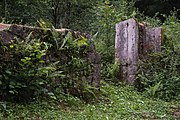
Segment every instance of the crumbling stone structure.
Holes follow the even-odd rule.
[[[26,39],[26,38],[31,32],[31,39],[36,38],[41,39],[39,40],[45,41],[49,38],[48,37],[52,37],[52,33],[53,29],[47,28],[43,28],[28,26],[12,24],[4,24],[0,23],[0,41],[1,45],[5,45],[9,43],[12,40],[17,40],[16,38]],[[92,84],[96,84],[94,85],[98,87],[100,86],[100,56],[96,51],[94,44],[92,43],[90,46],[90,48],[87,53],[87,55],[84,59],[88,60],[93,64],[94,68],[93,72],[91,75],[87,77],[89,82]],[[82,36],[86,38],[90,41],[91,38],[90,37],[88,34],[75,31],[68,29],[54,29],[54,31],[61,35],[63,37],[65,37],[69,32],[71,33],[73,38],[81,38]],[[58,53],[53,53],[55,51],[52,51],[52,54],[51,57],[46,58],[47,61],[51,61],[56,60],[55,54],[60,54]],[[65,55],[60,55],[63,56],[67,56]],[[45,35],[46,37],[44,37]]]

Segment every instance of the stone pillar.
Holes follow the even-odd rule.
[[[139,37],[138,30],[138,26],[137,22],[133,19],[129,19],[129,20],[124,21],[117,24],[116,25],[116,36],[115,40],[116,58],[120,61],[121,69],[120,73],[120,77],[124,82],[125,80],[128,84],[132,85],[135,83],[136,79],[137,66],[138,58],[138,42]]]

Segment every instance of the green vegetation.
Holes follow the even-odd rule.
[[[0,103],[5,106],[0,114],[0,119],[8,119],[17,120],[21,119],[25,120],[32,119],[36,119],[51,120],[49,119],[58,120],[62,119],[65,120],[80,120],[84,119],[91,120],[106,120],[131,119],[138,119],[136,120],[143,119],[163,119],[174,120],[177,116],[174,115],[174,113],[177,109],[179,103],[170,103],[157,99],[152,100],[147,98],[140,93],[136,91],[133,87],[126,86],[116,86],[108,84],[102,83],[104,84],[101,89],[103,91],[99,97],[99,102],[88,104],[83,103],[80,99],[67,95],[56,101],[39,101],[33,102],[29,104],[24,104],[4,103]]]
[[[90,48],[91,44],[87,39],[80,35],[79,38],[73,38],[71,33],[67,34],[64,38],[60,34],[53,30],[48,33],[45,29],[44,31],[47,35],[42,38],[36,39],[30,39],[32,36],[32,32],[24,39],[18,38],[15,40],[13,40],[9,43],[4,45],[3,42],[1,43],[0,62],[0,85],[1,89],[0,94],[1,97],[0,100],[4,101],[8,101],[25,102],[36,100],[40,97],[46,97],[48,96],[56,100],[56,95],[63,93],[70,93],[77,96],[81,97],[85,97],[84,94],[89,93],[93,94],[91,90],[94,87],[88,88],[88,81],[82,80],[85,79],[92,73],[93,66],[91,62],[86,59],[89,59],[85,57],[91,49]]]
[[[151,53],[150,55],[150,59],[143,61],[140,62],[140,67],[139,71],[140,71],[138,75],[144,86],[147,91],[146,92],[149,96],[163,99],[167,101],[174,99],[180,100],[180,78],[179,69],[180,59],[179,55],[180,51],[179,47],[180,43],[180,21],[175,17],[177,13],[173,12],[171,16],[165,17],[168,19],[163,23],[164,35],[165,37],[163,42],[162,49],[163,52],[159,53]],[[177,34],[173,35],[171,35],[175,33]]]
[[[159,5],[167,2],[174,3],[173,0],[167,0],[159,2],[155,0],[143,3],[142,0],[135,1],[127,0],[65,0],[18,0],[14,1],[10,0],[0,1],[0,19],[2,23],[13,23],[37,26],[44,29],[39,32],[40,36],[34,37],[34,31],[24,31],[30,34],[25,37],[18,36],[13,40],[7,44],[3,44],[2,40],[0,35],[0,119],[15,120],[52,120],[66,119],[69,120],[74,119],[80,120],[84,119],[91,120],[98,120],[141,119],[155,119],[172,120],[180,118],[180,29],[179,10],[170,8],[166,11],[158,13],[154,8],[165,9]],[[128,86],[124,84],[119,77],[120,64],[114,58],[115,24],[129,18],[133,18],[141,22],[145,22],[152,27],[162,26],[164,38],[161,53],[149,53],[149,59],[139,61],[139,70],[136,78],[141,82],[136,86]],[[91,61],[87,58],[89,52],[95,47],[101,58],[101,81],[100,88],[96,87],[90,77],[95,67]],[[68,28],[88,33],[91,38],[89,39],[82,35],[75,36],[72,32],[66,33],[62,35],[55,31],[55,28]],[[135,6],[143,10],[145,5],[149,5],[150,11],[145,11],[145,14],[140,12]],[[46,30],[47,26],[51,30]],[[174,5],[177,9],[179,6]],[[138,5],[141,1],[142,5]]]

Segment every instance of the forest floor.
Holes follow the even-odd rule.
[[[149,120],[180,120],[180,101],[167,102],[157,99],[148,98],[141,93],[137,92],[133,87],[125,86],[116,86],[107,84],[102,86],[101,90],[104,95],[98,98],[101,100],[91,103],[85,103],[77,98],[71,96],[63,98],[63,96],[61,100],[55,101],[54,100],[34,102],[26,104],[4,103],[0,103],[1,107],[0,120],[142,120],[146,119]]]

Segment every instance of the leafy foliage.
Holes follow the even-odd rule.
[[[0,81],[1,91],[0,96],[1,94],[1,99],[6,99],[11,100],[13,99],[17,101],[33,99],[42,93],[40,93],[49,82],[50,78],[55,77],[51,75],[56,69],[55,65],[51,64],[44,64],[44,61],[45,62],[43,58],[46,54],[48,49],[49,49],[50,45],[37,39],[29,40],[30,35],[26,40],[22,40],[18,38],[10,43],[6,45],[1,45],[0,64],[1,62],[0,69],[1,67],[0,74],[1,72]]]
[[[165,21],[166,18],[165,17],[164,18],[162,14],[170,15],[171,11],[175,9],[180,9],[180,1],[176,0],[161,0],[163,1],[155,0],[148,1],[142,0],[136,0],[135,5],[141,12],[143,12],[144,15],[152,17],[155,15],[157,14],[155,13],[161,13],[156,17],[158,17],[163,21]],[[179,18],[180,11],[179,13],[178,11],[178,15],[177,17]]]
[[[140,65],[140,69],[141,73],[139,75],[144,86],[152,97],[156,97],[161,98],[165,100],[179,99],[180,91],[179,87],[180,85],[179,67],[180,63],[179,64],[180,59],[179,50],[179,39],[180,31],[179,24],[180,24],[178,19],[176,19],[175,14],[174,15],[167,17],[167,19],[163,26],[164,30],[164,34],[166,38],[165,37],[163,48],[162,46],[163,51],[160,53],[151,53],[150,55],[150,59],[140,62],[144,62]]]
[[[90,98],[86,98],[86,93],[88,96],[88,92],[89,93],[93,95],[94,94],[92,90],[93,89],[95,90],[97,88],[95,88],[88,89],[89,84],[92,84],[92,81],[88,78],[92,73],[94,68],[90,60],[89,62],[87,56],[90,49],[91,49],[90,46],[92,45],[86,38],[82,37],[82,39],[76,38],[78,39],[73,39],[73,38],[70,32],[63,40],[64,46],[62,46],[55,52],[60,54],[56,54],[56,57],[58,61],[62,61],[58,64],[65,75],[62,79],[57,80],[58,83],[58,80],[62,88],[61,89],[64,93],[73,95],[81,98],[85,100],[92,99]],[[57,84],[57,88],[59,88],[58,86]]]
[[[51,101],[39,101],[28,104],[16,104],[4,103],[6,107],[0,114],[0,119],[10,119],[14,120],[19,119],[48,119],[59,120],[60,118],[65,120],[74,119],[78,120],[87,119],[94,119],[98,120],[111,119],[163,119],[178,119],[178,117],[174,116],[173,113],[175,109],[172,109],[171,106],[179,107],[178,106],[179,103],[165,102],[161,100],[155,99],[153,100],[146,97],[137,92],[133,87],[127,86],[114,86],[103,82],[102,91],[103,91],[100,97],[101,102],[96,103],[92,104],[84,104],[79,98],[68,95],[68,96],[61,95],[59,100],[55,102]]]
[[[92,84],[92,81],[88,82],[88,78],[93,71],[93,67],[87,56],[90,49],[89,46],[93,43],[89,43],[88,39],[87,39],[82,36],[76,39],[72,37],[71,33],[67,34],[63,39],[62,35],[53,30],[52,29],[52,33],[49,33],[44,29],[46,36],[40,35],[39,38],[32,38],[32,31],[25,39],[17,38],[9,43],[5,44],[1,41],[0,66],[0,86],[1,90],[0,95],[2,100],[13,101],[11,100],[20,101],[27,101],[35,99],[39,97],[45,96],[49,96],[51,98],[56,99],[56,95],[64,93],[67,94],[72,94],[84,99],[86,95],[90,94],[93,96],[95,96],[93,92],[94,87],[88,88],[89,84]]]

